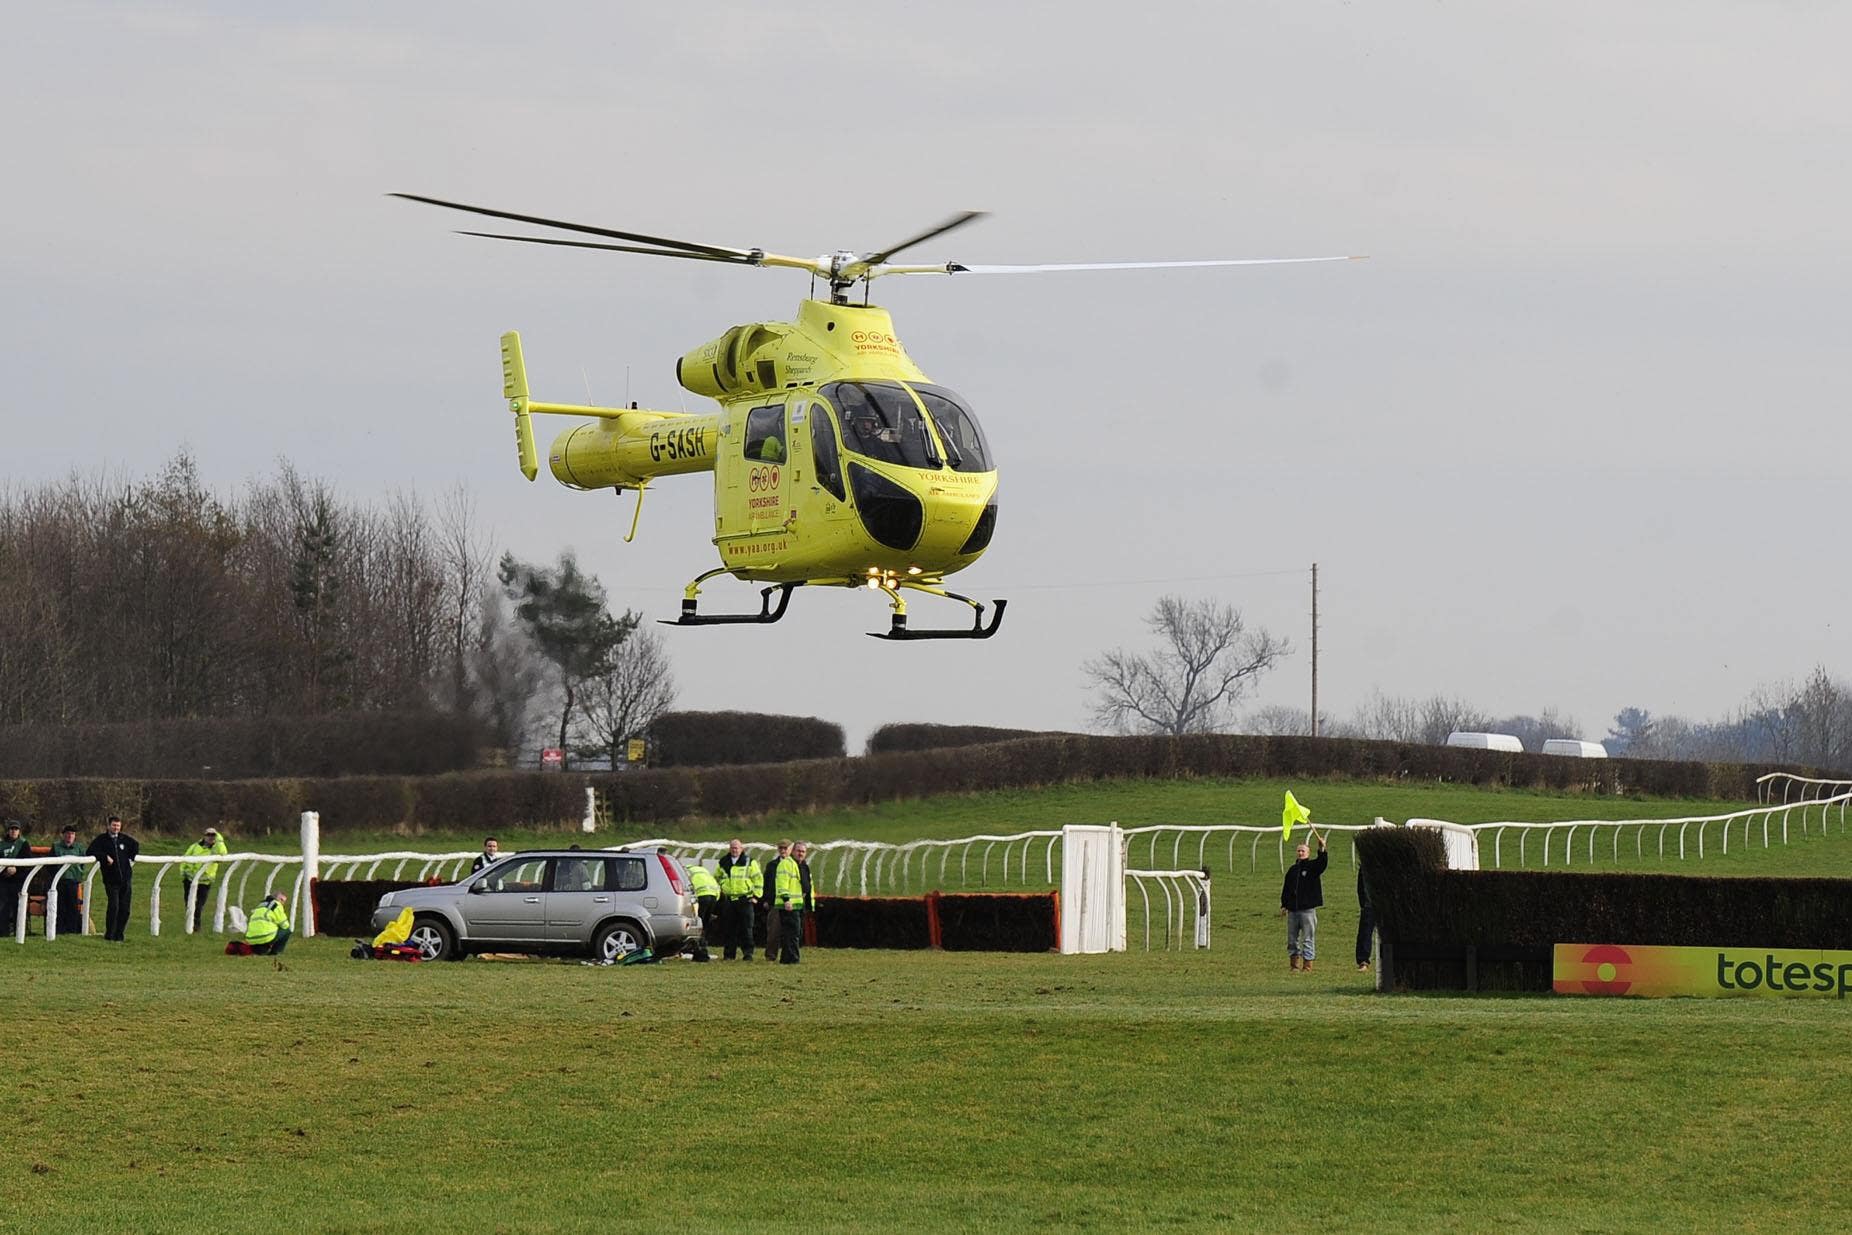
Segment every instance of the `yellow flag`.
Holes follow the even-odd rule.
[[[1292,829],[1295,823],[1307,823],[1310,818],[1310,811],[1299,803],[1292,792],[1289,790],[1285,792],[1282,818],[1283,840],[1289,841]]]

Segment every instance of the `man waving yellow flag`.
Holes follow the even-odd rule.
[[[1297,823],[1307,823],[1310,819],[1310,810],[1300,804],[1292,792],[1289,790],[1285,792],[1282,818],[1283,840],[1290,841],[1292,828]]]

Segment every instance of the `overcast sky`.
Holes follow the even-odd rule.
[[[521,329],[537,398],[702,408],[673,383],[674,359],[739,321],[788,319],[809,285],[801,274],[502,244],[454,236],[464,217],[385,198],[394,189],[705,242],[803,254],[879,247],[967,207],[994,215],[907,258],[988,263],[1369,254],[1371,261],[1321,266],[902,280],[876,286],[916,362],[975,405],[1001,464],[1001,515],[993,549],[953,586],[1012,606],[989,643],[894,645],[861,637],[886,627],[885,601],[867,592],[800,592],[778,627],[665,630],[686,707],[800,712],[843,722],[855,742],[890,719],[1078,728],[1088,712],[1079,663],[1102,648],[1138,642],[1157,593],[1219,596],[1299,647],[1255,702],[1306,704],[1308,564],[1321,563],[1321,703],[1341,719],[1369,694],[1458,694],[1494,713],[1563,708],[1595,739],[1623,705],[1704,717],[1728,711],[1756,684],[1824,664],[1849,672],[1844,526],[1852,218],[1852,8],[1821,3],[1391,3],[897,4],[395,5],[36,4],[10,14],[0,64],[9,154],[0,273],[7,407],[0,485],[108,467],[146,473],[184,445],[226,495],[284,458],[360,500],[466,484],[500,545],[539,560],[573,547],[622,605],[669,618],[686,579],[715,564],[708,477],[668,478],[649,496],[637,544],[622,544],[631,502],[522,480],[500,391],[496,336]]]

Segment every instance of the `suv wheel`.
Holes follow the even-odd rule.
[[[453,931],[441,918],[428,917],[417,917],[407,941],[418,947],[424,959],[428,961],[460,959],[461,954]]]
[[[639,950],[645,946],[645,938],[640,928],[628,921],[620,921],[604,925],[593,939],[593,954],[595,959],[607,963],[613,963],[629,953]]]

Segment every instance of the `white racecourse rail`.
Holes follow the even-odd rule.
[[[1542,865],[1549,866],[1561,835],[1559,863],[1571,865],[1578,834],[1586,839],[1584,862],[1597,860],[1597,838],[1605,840],[1611,857],[1618,860],[1622,838],[1631,828],[1638,857],[1650,833],[1662,858],[1670,835],[1682,861],[1692,841],[1699,860],[1705,856],[1707,836],[1716,836],[1727,854],[1735,830],[1743,846],[1758,838],[1768,848],[1777,834],[1785,845],[1795,824],[1808,836],[1816,819],[1823,835],[1832,821],[1844,832],[1852,783],[1773,773],[1758,779],[1761,805],[1730,814],[1642,820],[1508,821],[1463,825],[1434,820],[1407,821],[1472,833],[1482,857],[1487,833],[1492,837],[1492,868],[1502,867],[1507,833],[1516,833],[1516,865],[1527,865],[1529,841],[1538,835]],[[817,889],[843,895],[892,895],[949,887],[955,870],[959,887],[1057,887],[1061,828],[898,843],[840,840],[811,845],[809,857]],[[1271,838],[1279,869],[1285,869],[1288,841],[1274,824],[1159,824],[1123,829],[1127,877],[1140,889],[1148,941],[1153,918],[1145,881],[1163,893],[1166,915],[1165,944],[1184,938],[1183,917],[1201,918],[1200,905],[1208,884],[1201,873],[1213,843],[1232,871],[1239,840],[1249,840],[1250,871],[1258,869],[1259,846]],[[292,906],[301,906],[306,857],[245,852],[219,856],[210,929],[224,933],[229,904],[246,905],[254,875],[261,874],[254,898],[266,896],[287,872]],[[320,855],[310,860],[319,879],[459,879],[478,853],[396,851],[361,855]],[[611,848],[662,848],[685,859],[705,861],[726,852],[727,843],[657,837]],[[170,867],[201,860],[179,856],[143,856],[136,866],[155,869],[146,921],[151,934],[159,935],[162,884]],[[86,866],[84,928],[87,932],[96,874],[94,859],[78,857],[18,859],[20,867]],[[1317,824],[1319,832],[1354,834],[1384,822],[1369,824]],[[27,889],[21,886],[15,940],[25,942]],[[57,882],[53,883],[47,906],[47,938],[55,938]],[[776,851],[768,842],[748,842],[744,848],[758,857]],[[191,896],[182,929],[191,934]],[[1142,845],[1147,866],[1133,870]],[[1355,866],[1354,842],[1346,851]]]

